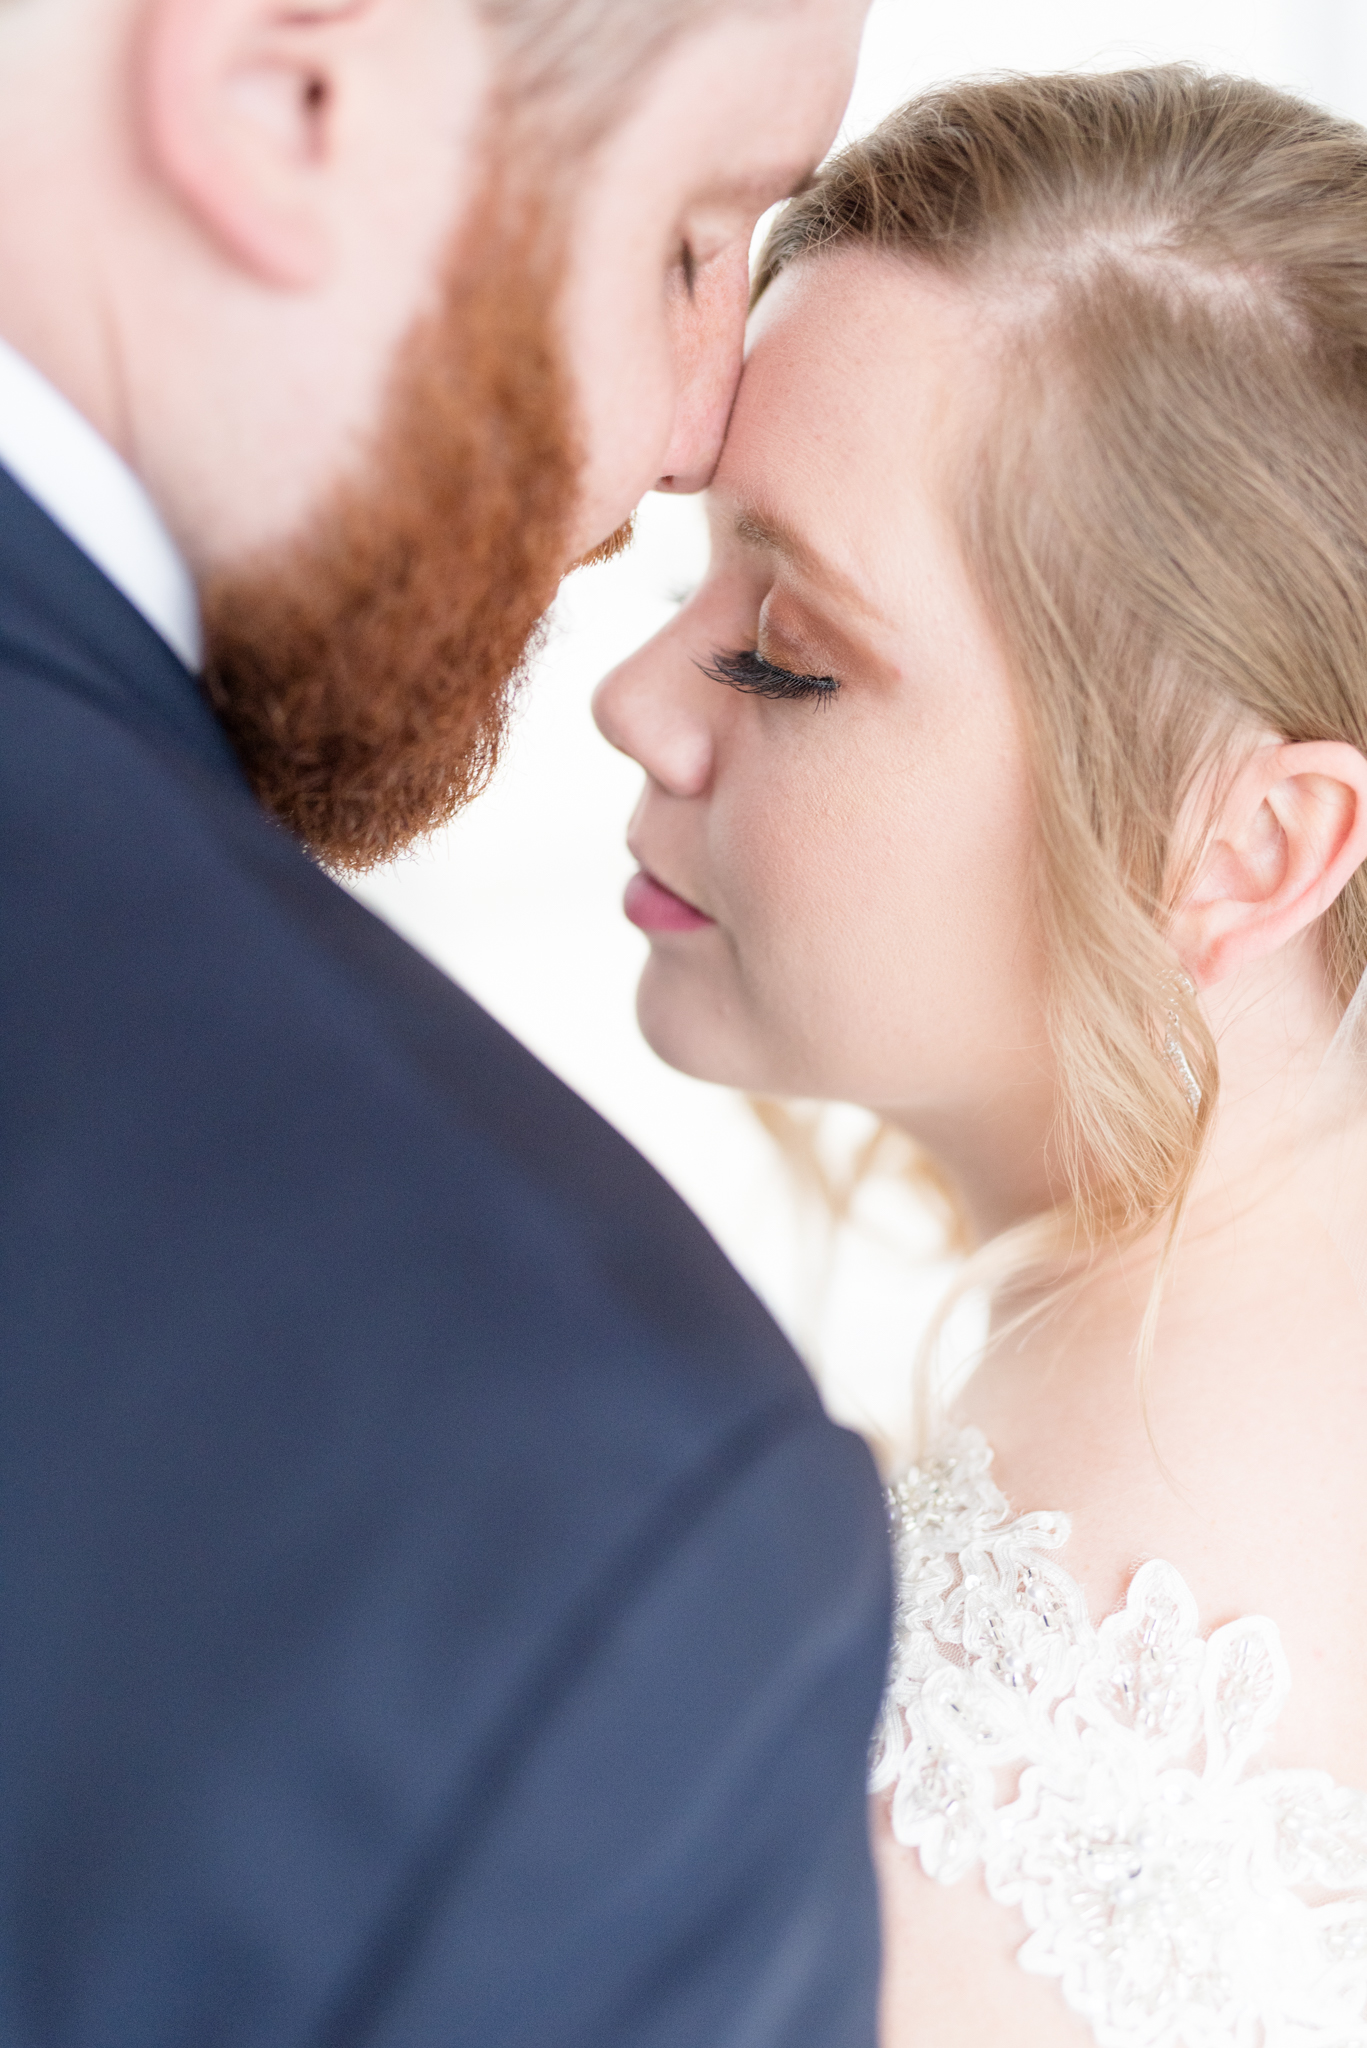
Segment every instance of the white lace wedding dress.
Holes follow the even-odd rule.
[[[935,1879],[950,1884],[980,1869],[992,1897],[1018,1908],[1029,1931],[1018,1956],[1026,1971],[1057,1978],[1062,1996],[1106,2048],[1367,2048],[1367,1797],[1314,1770],[1260,1768],[1259,1755],[1291,1681],[1275,1623],[1255,1616],[1202,1635],[1192,1593],[1169,1563],[1147,1562],[1135,1573],[1124,1609],[1093,1626],[1079,1588],[1054,1561],[1070,1530],[1063,1513],[1014,1514],[990,1477],[991,1451],[976,1429],[953,1431],[889,1490],[899,1589],[895,1651],[871,1783],[891,1793],[892,1829]]]

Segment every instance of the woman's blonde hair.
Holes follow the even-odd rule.
[[[1035,758],[1044,921],[1051,968],[1051,1034],[1061,1080],[1053,1163],[1065,1196],[1047,1228],[1017,1233],[1016,1252],[1133,1242],[1163,1227],[1170,1252],[1216,1105],[1217,1051],[1164,932],[1189,874],[1174,871],[1177,819],[1241,731],[1270,729],[1290,740],[1340,740],[1367,751],[1367,132],[1262,85],[1172,66],[1102,75],[1010,77],[952,85],[921,96],[841,155],[777,220],[760,259],[756,298],[793,262],[860,245],[927,266],[975,297],[1001,350],[996,403],[961,462],[956,509],[968,562],[1019,678]],[[1360,870],[1321,922],[1327,970],[1344,1001],[1367,966],[1367,881]]]

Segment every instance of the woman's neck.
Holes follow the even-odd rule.
[[[1269,1346],[1307,1360],[1336,1352],[1350,1324],[1356,1342],[1367,1336],[1367,1322],[1356,1284],[1367,1275],[1367,1108],[1350,1059],[1324,1060],[1339,1021],[1339,1010],[1309,944],[1209,992],[1205,1005],[1220,1055],[1220,1096],[1215,1123],[1192,1188],[1174,1256],[1165,1275],[1150,1384],[1155,1399],[1162,1386],[1242,1360]],[[1015,1357],[1057,1372],[1117,1373],[1134,1384],[1138,1336],[1168,1237],[1166,1223],[1123,1250],[1101,1250],[1074,1276],[1053,1310],[1005,1341]],[[999,1301],[995,1322],[1000,1331],[1032,1300],[1027,1291]]]

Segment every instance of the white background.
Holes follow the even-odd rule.
[[[951,1268],[934,1257],[934,1234],[893,1182],[872,1183],[861,1199],[858,1227],[832,1237],[743,1101],[667,1070],[646,1048],[633,1023],[633,988],[646,943],[620,916],[620,894],[631,866],[622,841],[640,773],[597,738],[587,711],[593,683],[665,620],[706,561],[697,501],[650,498],[642,510],[635,547],[621,562],[576,576],[566,587],[503,766],[491,791],[427,847],[358,885],[362,898],[463,985],[622,1130],[657,1164],[699,1213],[810,1358],[834,1411],[886,1435],[898,1435],[915,1339]],[[1367,121],[1367,0],[957,0],[875,0],[844,135],[860,134],[926,83],[985,70],[1046,70],[1189,58],[1289,87]],[[836,1137],[859,1135],[859,1117],[846,1111]]]

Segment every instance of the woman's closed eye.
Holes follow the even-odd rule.
[[[782,701],[813,698],[827,704],[841,687],[834,676],[794,672],[770,662],[754,649],[717,652],[709,662],[697,664],[711,679],[745,693]]]

